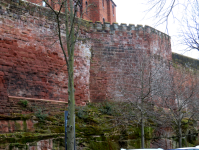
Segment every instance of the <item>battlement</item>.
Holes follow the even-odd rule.
[[[103,25],[101,22],[96,22],[94,23],[90,23],[91,29],[95,29],[95,31],[105,32],[110,31],[143,31],[147,33],[153,33],[166,38],[166,39],[170,39],[170,36],[162,32],[147,25],[143,26],[144,25],[139,25],[135,26],[134,24],[129,24],[127,27],[127,24],[123,23],[120,24],[120,25],[117,23],[110,24],[109,22],[105,22]]]
[[[8,16],[12,19],[20,19],[28,23],[35,23],[36,21],[33,22],[31,18],[25,16],[33,16],[35,20],[40,21],[39,25],[42,27],[42,26],[46,28],[51,28],[52,30],[52,25],[45,25],[48,24],[52,24],[56,29],[56,23],[55,16],[51,10],[49,9],[51,8],[43,7],[42,6],[32,3],[28,2],[24,0],[2,0],[0,3],[0,14],[3,16]],[[116,23],[109,24],[111,23],[107,22],[102,23],[98,21],[94,23],[92,21],[84,20],[82,18],[82,26],[87,28],[87,30],[90,30],[94,32],[102,32],[106,33],[108,32],[113,33],[116,31],[130,32],[131,31],[142,31],[146,33],[151,33],[156,34],[166,39],[170,39],[170,36],[151,27],[146,25],[147,26],[139,25],[135,26],[134,24],[130,24],[128,25],[124,23],[120,24]],[[60,18],[64,17],[63,14],[59,14],[61,15]]]

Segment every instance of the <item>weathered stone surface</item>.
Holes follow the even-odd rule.
[[[67,102],[68,94],[68,90],[67,69],[65,65],[64,57],[56,35],[56,22],[54,22],[54,18],[48,9],[21,1],[19,5],[17,3],[3,0],[1,4],[2,15],[0,17],[0,101],[0,112],[8,114],[17,110],[12,109],[13,103],[8,102],[8,96],[12,96],[39,99],[46,99]],[[77,105],[84,105],[89,101],[102,101],[106,99],[118,99],[118,92],[116,89],[116,83],[117,79],[128,74],[128,70],[132,69],[129,65],[137,62],[136,57],[143,53],[154,54],[165,60],[171,60],[171,54],[170,37],[150,27],[138,25],[138,26],[124,24],[120,25],[116,24],[110,25],[107,22],[105,25],[98,22],[92,24],[89,22],[83,22],[83,23],[75,49],[74,73],[75,85],[75,97]],[[64,39],[64,30],[61,31]],[[126,80],[124,85],[130,82]]]
[[[23,131],[33,131],[35,130],[33,125],[34,125],[33,121],[31,120],[23,120],[25,121],[19,120],[0,120],[0,133],[9,133]]]
[[[49,22],[43,18],[37,17],[27,13],[24,13],[24,10],[18,9],[19,6],[14,3],[7,4],[6,1],[2,1],[2,5],[6,6],[10,9],[1,8],[6,12],[0,16],[0,90],[0,95],[1,103],[0,105],[6,105],[7,96],[12,96],[42,99],[48,99],[67,102],[68,96],[67,68],[65,64],[64,58],[58,42],[54,35],[55,31],[50,28],[51,22]],[[91,58],[89,42],[84,43],[79,41],[75,49],[75,68],[74,75],[76,91],[75,95],[76,99],[76,104],[81,105],[85,105],[86,102],[90,100],[89,87],[90,56]],[[1,106],[0,111],[5,113],[5,109]],[[42,25],[38,24],[38,21],[42,21]],[[21,16],[17,18],[12,16]]]
[[[92,46],[92,57],[90,73],[90,90],[91,100],[96,102],[103,101],[106,99],[111,99],[118,100],[119,98],[118,94],[119,92],[117,87],[118,83],[116,82],[123,78],[127,81],[120,83],[124,85],[129,85],[125,89],[131,91],[133,86],[128,83],[132,83],[128,77],[128,73],[132,73],[133,68],[133,64],[138,63],[138,58],[142,55],[146,53],[148,54],[152,54],[156,55],[165,61],[171,61],[171,53],[170,40],[168,36],[155,30],[150,27],[146,27],[138,26],[129,30],[128,30],[122,26],[126,25],[122,25],[117,28],[121,29],[119,31],[115,30],[107,33],[103,33],[99,34],[98,32],[94,32],[91,34],[92,38],[97,40],[93,41]],[[114,26],[119,26],[117,25],[114,24]]]

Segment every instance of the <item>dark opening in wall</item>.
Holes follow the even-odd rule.
[[[114,5],[112,5],[112,9],[113,15],[114,17]]]
[[[86,15],[88,13],[87,9],[88,5],[87,0],[86,2]]]
[[[82,0],[80,0],[80,5],[79,3],[80,11],[80,16],[81,16],[83,12],[83,8],[82,3],[83,5]]]

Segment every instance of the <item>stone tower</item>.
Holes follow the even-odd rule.
[[[110,22],[111,24],[114,22],[116,22],[116,5],[113,0],[80,0],[80,2],[78,8],[77,16],[78,16],[79,18],[82,13],[82,18],[86,20],[90,20],[94,22],[98,21],[103,22]],[[45,6],[43,7],[49,7],[44,3],[46,2],[42,2],[42,0],[25,0],[39,5]],[[50,0],[48,0],[49,4],[56,10],[59,10],[59,5],[54,3]],[[58,0],[56,1],[60,2]]]

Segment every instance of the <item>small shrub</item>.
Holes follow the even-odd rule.
[[[64,113],[58,113],[60,114],[56,114],[55,117],[57,119],[61,121],[64,121],[65,120],[64,115]]]
[[[86,106],[82,107],[81,106],[78,110],[77,115],[80,119],[87,119],[89,116],[87,109],[85,109]]]
[[[110,102],[105,102],[101,104],[100,109],[99,109],[101,113],[109,115],[114,115],[114,105]]]
[[[28,101],[26,100],[21,100],[17,103],[20,105],[24,107],[27,107],[28,105]]]
[[[43,113],[43,110],[40,108],[36,110],[38,111],[35,112],[35,116],[40,120],[38,121],[44,121],[48,115],[48,114]]]

